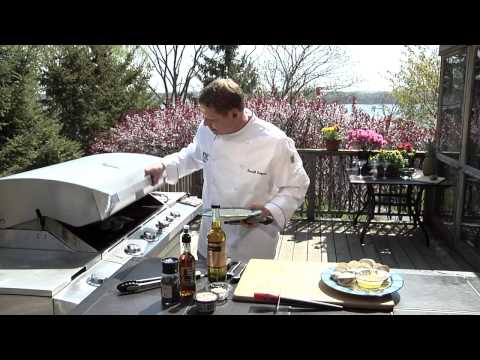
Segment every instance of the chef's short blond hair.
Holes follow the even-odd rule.
[[[231,110],[236,109],[243,111],[245,106],[244,94],[240,86],[234,81],[230,79],[216,79],[207,85],[201,92],[199,98],[199,104],[210,108],[210,107],[214,108],[217,112],[224,114]]]

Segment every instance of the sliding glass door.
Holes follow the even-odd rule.
[[[479,46],[466,46],[462,47],[454,47],[442,54],[440,91],[437,130],[437,154],[439,175],[446,177],[452,186],[445,191],[437,191],[436,196],[437,213],[435,218],[442,224],[442,228],[447,229],[446,234],[447,241],[456,248],[463,250],[461,254],[468,254],[480,259],[480,50]]]

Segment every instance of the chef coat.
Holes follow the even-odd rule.
[[[235,260],[247,261],[251,258],[270,259],[274,258],[280,230],[285,226],[296,210],[303,202],[310,181],[306,173],[293,141],[281,130],[274,125],[260,119],[249,109],[245,109],[245,114],[249,120],[245,126],[235,133],[220,135],[216,135],[202,123],[199,127],[192,143],[178,152],[163,158],[167,183],[174,184],[181,178],[203,168],[203,186],[202,197],[204,209],[210,209],[212,204],[227,208],[249,208],[254,204],[266,207],[272,214],[274,222],[268,225],[259,224],[253,228],[237,225],[221,224],[226,234],[227,255]],[[211,226],[211,218],[203,216],[200,228],[198,252],[202,257],[207,257],[207,233]]]

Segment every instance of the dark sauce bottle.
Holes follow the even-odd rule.
[[[180,256],[179,261],[180,285],[180,299],[183,301],[190,301],[192,300],[196,290],[195,275],[195,259],[191,252],[191,237],[189,233],[189,226],[185,224],[183,231],[182,238],[183,252]]]

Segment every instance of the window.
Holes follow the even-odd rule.
[[[465,197],[463,209],[461,228],[461,239],[471,246],[480,250],[480,180],[466,175],[465,180]]]
[[[449,236],[453,237],[455,233],[454,229],[455,215],[456,201],[458,197],[457,194],[457,182],[458,178],[457,173],[454,168],[451,167],[444,163],[440,162],[439,161],[438,166],[439,175],[446,178],[447,181],[453,185],[445,188],[440,187],[436,190],[437,192],[437,197],[439,205],[438,213],[442,222],[448,230],[450,232]]]
[[[439,125],[439,148],[441,152],[448,156],[459,159],[460,155],[462,132],[462,112],[465,76],[465,52],[450,56],[445,58],[443,66],[443,77],[441,80],[442,92],[442,96],[440,104]]]
[[[467,143],[467,164],[477,169],[480,169],[480,48],[476,48],[475,53],[473,74],[473,78],[471,104],[471,111],[469,119],[469,131]]]

